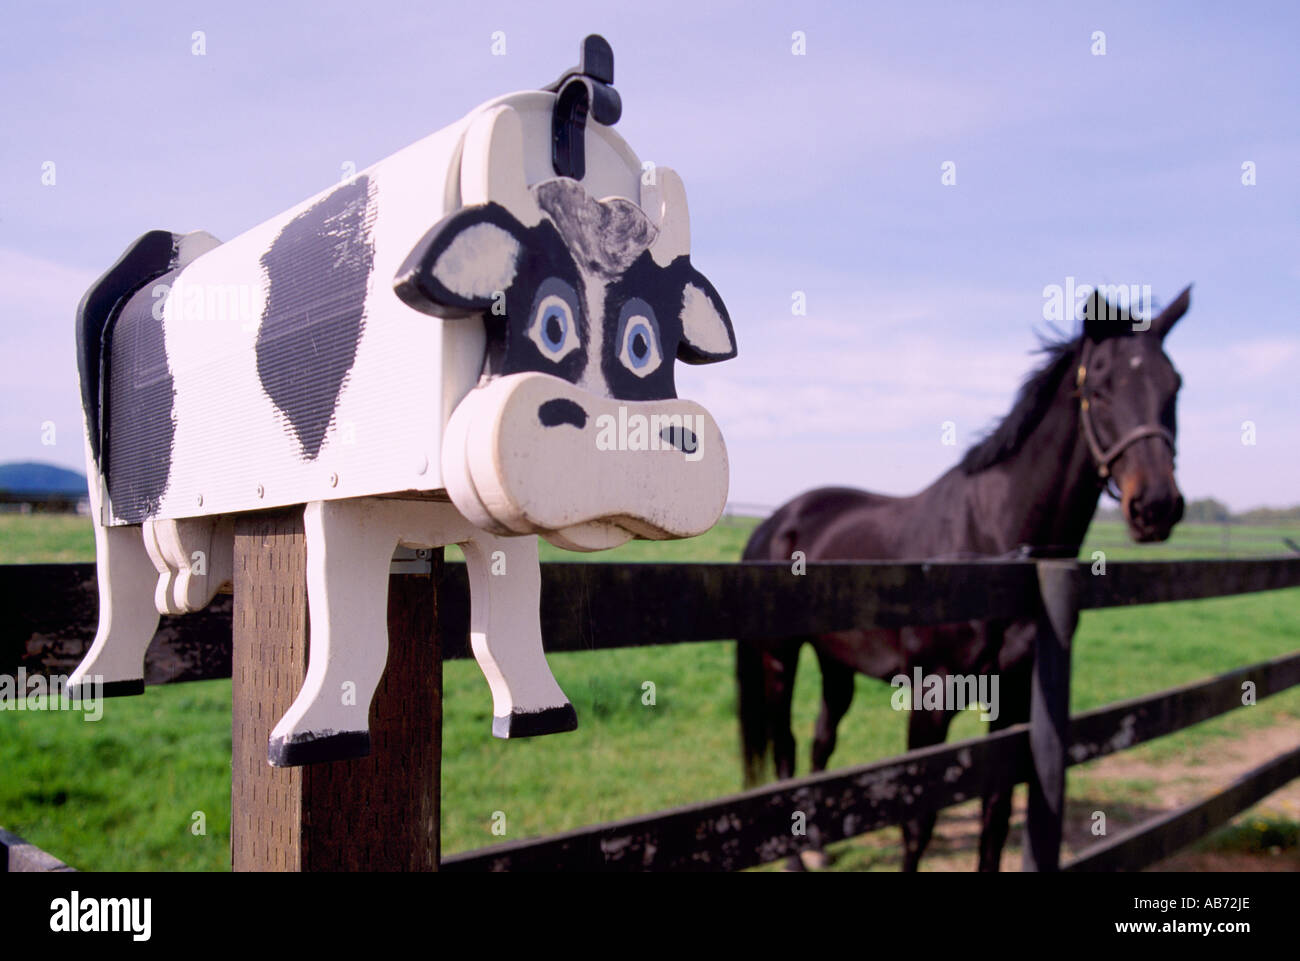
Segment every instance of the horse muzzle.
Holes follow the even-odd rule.
[[[1185,505],[1184,500],[1171,476],[1166,484],[1150,484],[1140,474],[1121,482],[1121,510],[1128,524],[1131,536],[1137,543],[1151,543],[1162,542],[1168,539],[1174,526],[1182,519]]]

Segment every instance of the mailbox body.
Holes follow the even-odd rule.
[[[512,106],[522,123],[524,175],[530,183],[550,178],[552,93],[522,92],[491,100],[463,118],[227,242],[213,245],[185,265],[138,290],[106,331],[98,425],[88,411],[88,431],[102,429],[103,465],[91,456],[91,484],[99,483],[98,521],[105,526],[224,514],[318,501],[412,492],[435,495],[444,488],[440,455],[445,427],[455,407],[479,379],[486,342],[479,317],[439,318],[414,310],[393,293],[393,278],[405,258],[434,223],[461,207],[460,164],[464,134],[477,115],[500,105]],[[622,197],[640,203],[641,162],[613,128],[587,125],[585,188],[594,198]]]

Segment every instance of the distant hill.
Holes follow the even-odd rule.
[[[30,495],[37,497],[84,498],[88,496],[88,484],[85,475],[75,471],[48,464],[33,462],[0,464],[0,493]]]

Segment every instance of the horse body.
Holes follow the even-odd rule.
[[[1141,391],[1140,367],[1160,368],[1160,340],[1188,305],[1186,292],[1151,325],[1158,333],[1149,339],[1095,322],[1077,340],[1049,348],[1052,360],[1026,382],[1012,412],[990,436],[970,450],[960,463],[918,494],[901,498],[842,487],[816,489],[795,497],[758,526],[746,546],[743,560],[788,562],[800,551],[807,561],[890,560],[959,560],[1009,556],[1025,548],[1073,557],[1078,553],[1113,467],[1136,539],[1163,540],[1181,515],[1182,502],[1173,479],[1172,451],[1164,447],[1173,430],[1172,406],[1163,395],[1177,391],[1177,375],[1157,370],[1150,377],[1160,389]],[[822,673],[823,700],[812,743],[812,771],[824,770],[836,743],[836,728],[852,703],[855,672],[884,680],[919,669],[926,675],[998,673],[1001,697],[991,731],[1028,720],[1034,622],[986,620],[901,629],[860,629],[738,644],[737,661],[742,738],[747,784],[762,779],[769,743],[779,779],[794,776],[795,741],[789,723],[798,653],[805,642],[814,646]],[[1106,371],[1105,437],[1129,439],[1105,464],[1098,463],[1081,421],[1083,370],[1101,354],[1097,367]],[[985,796],[979,869],[996,871],[1009,825],[1011,791],[998,789]],[[912,750],[944,741],[954,710],[915,710],[909,713],[908,745]],[[904,870],[915,870],[936,821],[933,812],[904,823]],[[1097,301],[1088,309],[1091,317],[1114,316],[1116,309]],[[1114,401],[1131,394],[1139,400],[1122,412]],[[1101,421],[1100,394],[1092,416]]]

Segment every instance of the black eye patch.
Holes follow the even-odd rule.
[[[647,250],[608,288],[604,316],[604,348],[601,363],[612,396],[634,401],[676,398],[674,363],[682,336],[681,315],[685,274],[690,268],[684,259],[665,267],[659,266]]]
[[[569,251],[553,224],[545,220],[526,232],[524,248],[514,279],[505,295],[504,311],[489,310],[484,315],[489,337],[489,352],[498,355],[489,372],[507,374],[535,371],[554,375],[574,383],[580,379],[587,365],[587,348],[590,341],[590,322],[586,315],[583,281]]]

